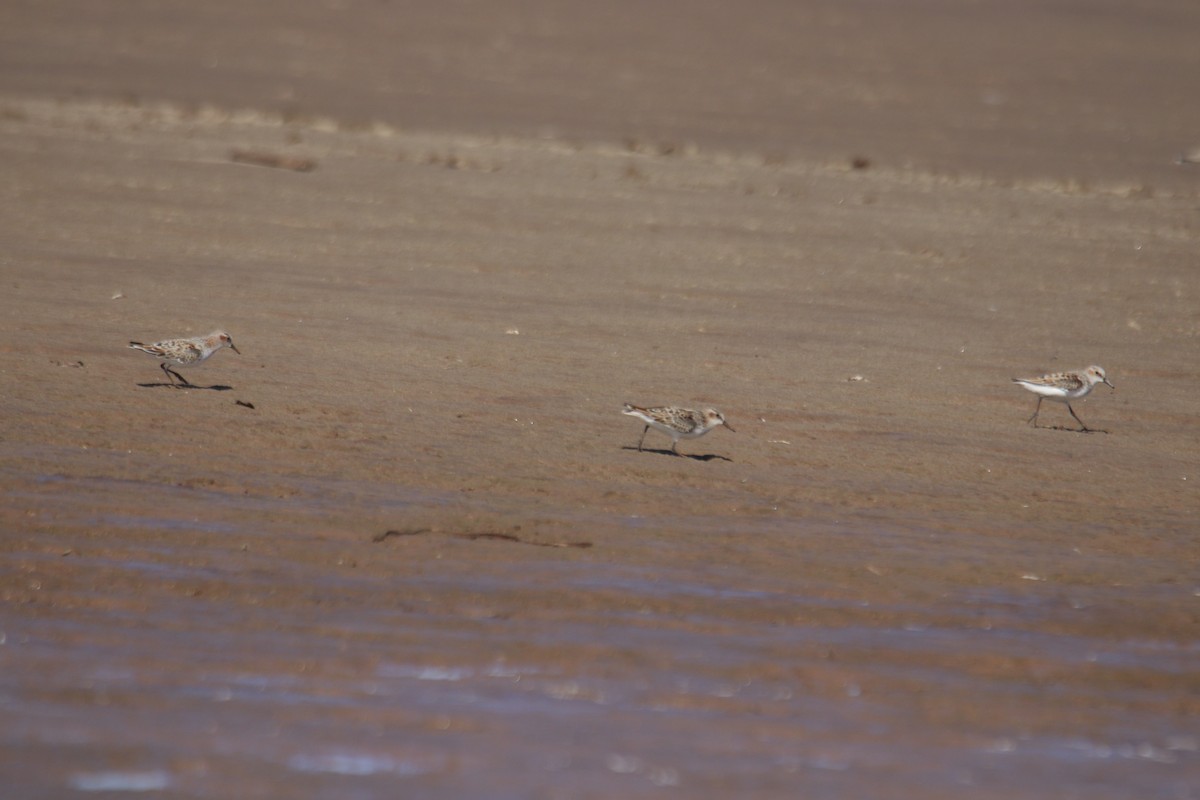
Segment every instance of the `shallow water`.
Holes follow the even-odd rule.
[[[306,536],[306,551],[255,552],[275,531],[237,525],[238,515],[291,519],[344,501],[343,488],[308,485],[286,501],[144,485],[135,492],[152,512],[98,513],[70,500],[91,495],[96,482],[57,479],[55,534],[75,552],[25,553],[9,560],[5,583],[26,583],[27,603],[9,606],[2,624],[0,685],[6,789],[18,796],[116,792],[211,798],[235,796],[370,797],[385,795],[523,797],[650,796],[672,791],[688,796],[945,797],[1192,797],[1200,764],[1200,736],[1191,719],[1170,711],[1180,686],[1194,680],[1195,645],[1058,630],[1111,591],[1092,587],[1063,595],[978,588],[931,598],[856,597],[725,564],[648,567],[609,559],[510,558],[513,549],[544,556],[544,550],[506,542],[436,542],[439,549],[489,548],[501,558],[472,570],[425,569],[403,575],[333,566],[347,543]],[[432,540],[364,543],[356,549],[404,547],[429,559]],[[881,548],[890,536],[859,531],[866,544]],[[754,522],[709,519],[708,526],[744,525],[753,536]]]

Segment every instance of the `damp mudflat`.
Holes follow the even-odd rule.
[[[153,15],[66,1],[0,9],[0,330],[0,794],[5,797],[584,798],[1195,798],[1200,781],[1200,465],[1196,405],[1198,216],[1195,3],[1160,0],[1133,9],[852,2],[717,4],[467,4],[470,13],[384,3],[292,6],[164,2]],[[238,342],[171,388],[153,360],[125,345],[219,328]],[[668,451],[669,440],[619,413],[623,402],[718,407],[732,425]],[[1036,399],[1010,378],[1101,364],[1112,382],[1072,405],[1091,433],[1054,403],[1029,427]]]

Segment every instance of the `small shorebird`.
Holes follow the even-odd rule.
[[[1075,413],[1069,401],[1083,397],[1090,393],[1095,385],[1103,383],[1115,389],[1114,385],[1108,381],[1105,371],[1102,367],[1094,365],[1082,370],[1054,373],[1027,379],[1013,378],[1013,382],[1034,393],[1039,395],[1038,404],[1028,423],[1036,427],[1042,400],[1047,399],[1066,404],[1068,410],[1081,426],[1080,432],[1091,431]]]
[[[223,331],[215,331],[206,336],[170,339],[150,344],[130,341],[129,347],[149,354],[159,359],[161,367],[172,386],[176,386],[174,377],[178,377],[185,388],[193,385],[170,366],[191,367],[201,364],[222,348],[229,347],[240,355],[229,334]]]
[[[672,438],[671,452],[679,456],[676,447],[678,440],[696,438],[704,435],[717,426],[723,426],[735,432],[733,428],[728,424],[720,411],[710,408],[699,411],[673,406],[645,408],[624,403],[622,413],[636,418],[645,423],[645,427],[638,445],[638,452],[642,451],[642,445],[648,429],[653,428],[666,434]]]

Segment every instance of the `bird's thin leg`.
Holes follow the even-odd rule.
[[[672,439],[671,452],[675,455],[680,455],[677,450],[677,445],[678,439]]]
[[[1075,413],[1069,403],[1067,403],[1067,408],[1071,414],[1081,426],[1081,432],[1091,431],[1086,425]]]
[[[1040,406],[1043,399],[1042,397],[1039,397],[1035,411],[1033,415],[1029,419],[1026,423],[1037,427],[1036,421],[1038,417],[1040,410]]]
[[[648,432],[650,426],[646,425],[644,428],[643,433],[640,440],[639,439],[638,451],[642,453],[642,447],[646,433]]]
[[[173,387],[176,385],[173,376],[172,378],[173,373],[172,372],[165,362],[160,363],[160,367],[168,379],[169,384]]]
[[[181,374],[171,369],[164,364],[164,369],[170,374],[178,377],[181,382],[182,387],[189,387],[193,386],[188,379]],[[173,380],[172,383],[174,385]]]

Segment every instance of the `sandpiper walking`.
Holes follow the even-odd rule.
[[[735,432],[733,428],[728,424],[720,411],[710,408],[699,411],[673,406],[646,408],[624,403],[622,413],[636,418],[646,424],[638,446],[639,453],[641,451],[645,436],[649,429],[653,428],[666,434],[672,438],[671,452],[677,455],[676,445],[679,440],[697,438],[704,435],[717,426],[723,426]]]
[[[1013,382],[1034,393],[1039,395],[1037,406],[1028,423],[1036,427],[1041,403],[1045,398],[1066,404],[1069,412],[1081,426],[1080,432],[1092,431],[1075,413],[1069,402],[1085,396],[1099,383],[1103,383],[1115,389],[1114,385],[1108,381],[1105,371],[1102,367],[1094,365],[1081,370],[1049,374],[1034,378],[1013,378]]]
[[[206,336],[170,339],[150,344],[130,341],[129,347],[149,354],[159,359],[161,367],[172,386],[176,386],[174,378],[179,378],[182,387],[191,387],[191,383],[171,367],[193,367],[201,364],[222,348],[229,347],[240,355],[229,334],[223,331],[215,331]]]

